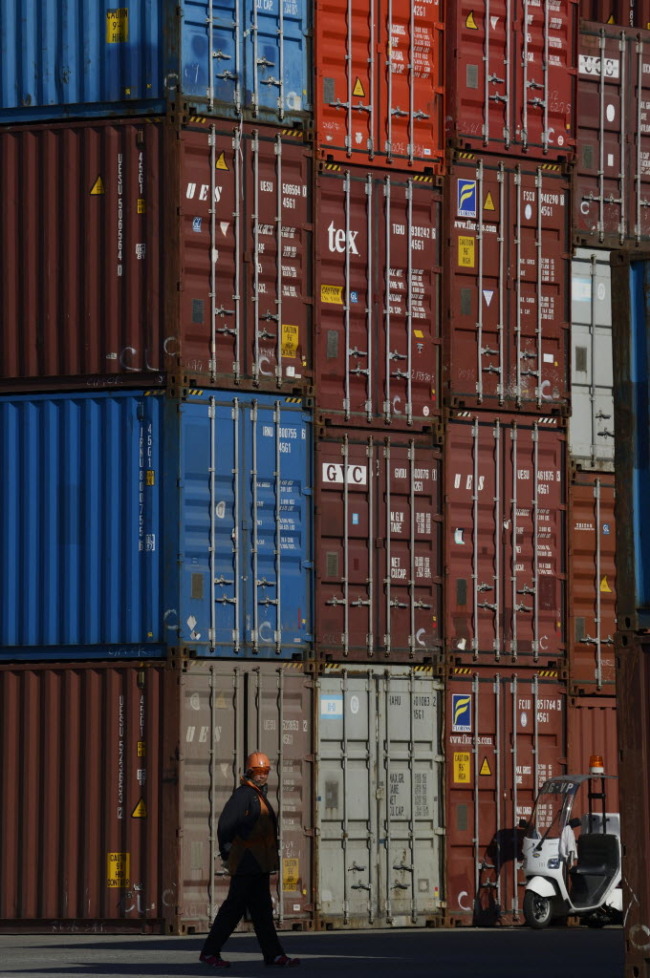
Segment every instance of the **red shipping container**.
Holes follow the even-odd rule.
[[[601,24],[612,24],[633,28],[650,29],[650,5],[647,0],[580,0],[580,15],[583,19]]]
[[[605,774],[613,779],[607,783],[607,811],[619,812],[618,767],[617,709],[615,696],[580,696],[569,696],[567,711],[567,729],[568,773],[588,773],[590,756],[597,755],[603,758]]]
[[[638,244],[650,240],[650,216],[645,202],[650,196],[650,165],[646,143],[650,125],[650,33],[590,23],[582,25],[579,37],[577,151],[573,216],[575,238],[582,244],[616,248],[626,244]]]
[[[556,662],[565,652],[566,574],[566,431],[557,419],[513,414],[457,412],[446,425],[444,443],[444,518],[446,595],[444,630],[447,653],[452,662],[485,664],[506,660],[529,666]]]
[[[429,427],[439,410],[438,389],[439,361],[440,193],[431,179],[323,165],[317,175],[315,199],[316,226],[316,325],[314,364],[318,416],[334,424],[349,423],[358,427]]]
[[[429,436],[394,433],[384,436],[326,428],[316,446],[316,541],[317,565],[315,599],[317,654],[323,661],[358,661],[430,663],[440,649],[439,627],[442,604],[441,550],[442,540],[440,484],[442,455]]]
[[[516,409],[546,413],[567,412],[569,396],[570,199],[568,182],[556,165],[544,166],[468,154],[453,163],[448,180],[446,225],[448,234],[445,310],[443,322],[443,393],[449,404],[456,406]]]
[[[459,667],[447,681],[446,764],[447,785],[446,790],[446,896],[448,924],[485,925],[523,923],[523,877],[517,866],[524,831],[519,821],[529,819],[539,786],[548,778],[566,773],[566,687],[553,670],[538,672],[526,669],[494,670]]]
[[[547,160],[571,159],[575,146],[575,100],[578,0],[556,0],[552,3],[530,2],[511,4],[507,2],[457,0],[449,6],[446,27],[447,51],[447,134],[456,148],[501,153],[505,152]]]
[[[177,383],[222,386],[241,384],[260,389],[295,391],[307,386],[311,354],[311,153],[298,134],[197,121],[176,127],[157,119],[68,123],[6,128],[0,133],[0,190],[5,204],[0,240],[5,271],[0,309],[4,326],[0,343],[0,387],[72,386],[163,383],[167,374]]]
[[[315,10],[315,39],[316,74],[315,111],[316,141],[322,159],[419,171],[440,169],[444,158],[444,63],[443,26],[439,0],[403,0],[399,4],[386,0],[366,0],[355,7],[350,0],[317,0]]]
[[[613,474],[581,472],[574,474],[569,486],[569,620],[568,665],[572,692],[613,696],[615,692],[615,665],[614,638],[616,631],[616,572],[615,483]]]

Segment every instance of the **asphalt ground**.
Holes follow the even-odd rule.
[[[301,967],[288,972],[295,977],[332,975],[377,978],[420,976],[447,978],[583,978],[622,978],[624,966],[624,941],[622,928],[594,930],[585,927],[555,928],[539,932],[523,927],[491,929],[409,930],[302,933],[280,934],[287,953],[301,958]],[[116,978],[123,975],[132,978],[205,978],[214,973],[232,978],[253,978],[272,975],[274,971],[263,964],[255,938],[247,934],[232,936],[222,953],[231,963],[231,968],[214,970],[197,961],[203,937],[176,937],[105,935],[5,935],[0,935],[0,975],[35,978]]]

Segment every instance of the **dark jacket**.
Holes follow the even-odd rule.
[[[219,851],[231,875],[248,875],[256,873],[269,873],[277,871],[279,866],[276,816],[267,798],[267,787],[259,788],[246,778],[242,778],[241,783],[226,804],[219,819],[217,830]]]

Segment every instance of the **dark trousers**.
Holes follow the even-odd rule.
[[[231,878],[228,896],[219,909],[203,947],[203,954],[219,954],[223,946],[242,918],[246,910],[249,912],[265,962],[271,962],[276,957],[284,953],[275,929],[270,891],[270,874],[256,874],[236,875]]]

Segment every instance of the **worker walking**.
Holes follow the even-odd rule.
[[[240,780],[240,784],[224,807],[217,828],[219,851],[231,877],[228,895],[218,911],[200,954],[200,961],[214,968],[229,967],[230,963],[221,957],[221,949],[248,909],[266,966],[294,967],[300,964],[299,959],[287,957],[281,945],[275,928],[270,890],[270,874],[277,872],[279,867],[277,821],[276,816],[267,797],[270,762],[268,757],[260,752],[254,752],[247,757],[245,774]]]

